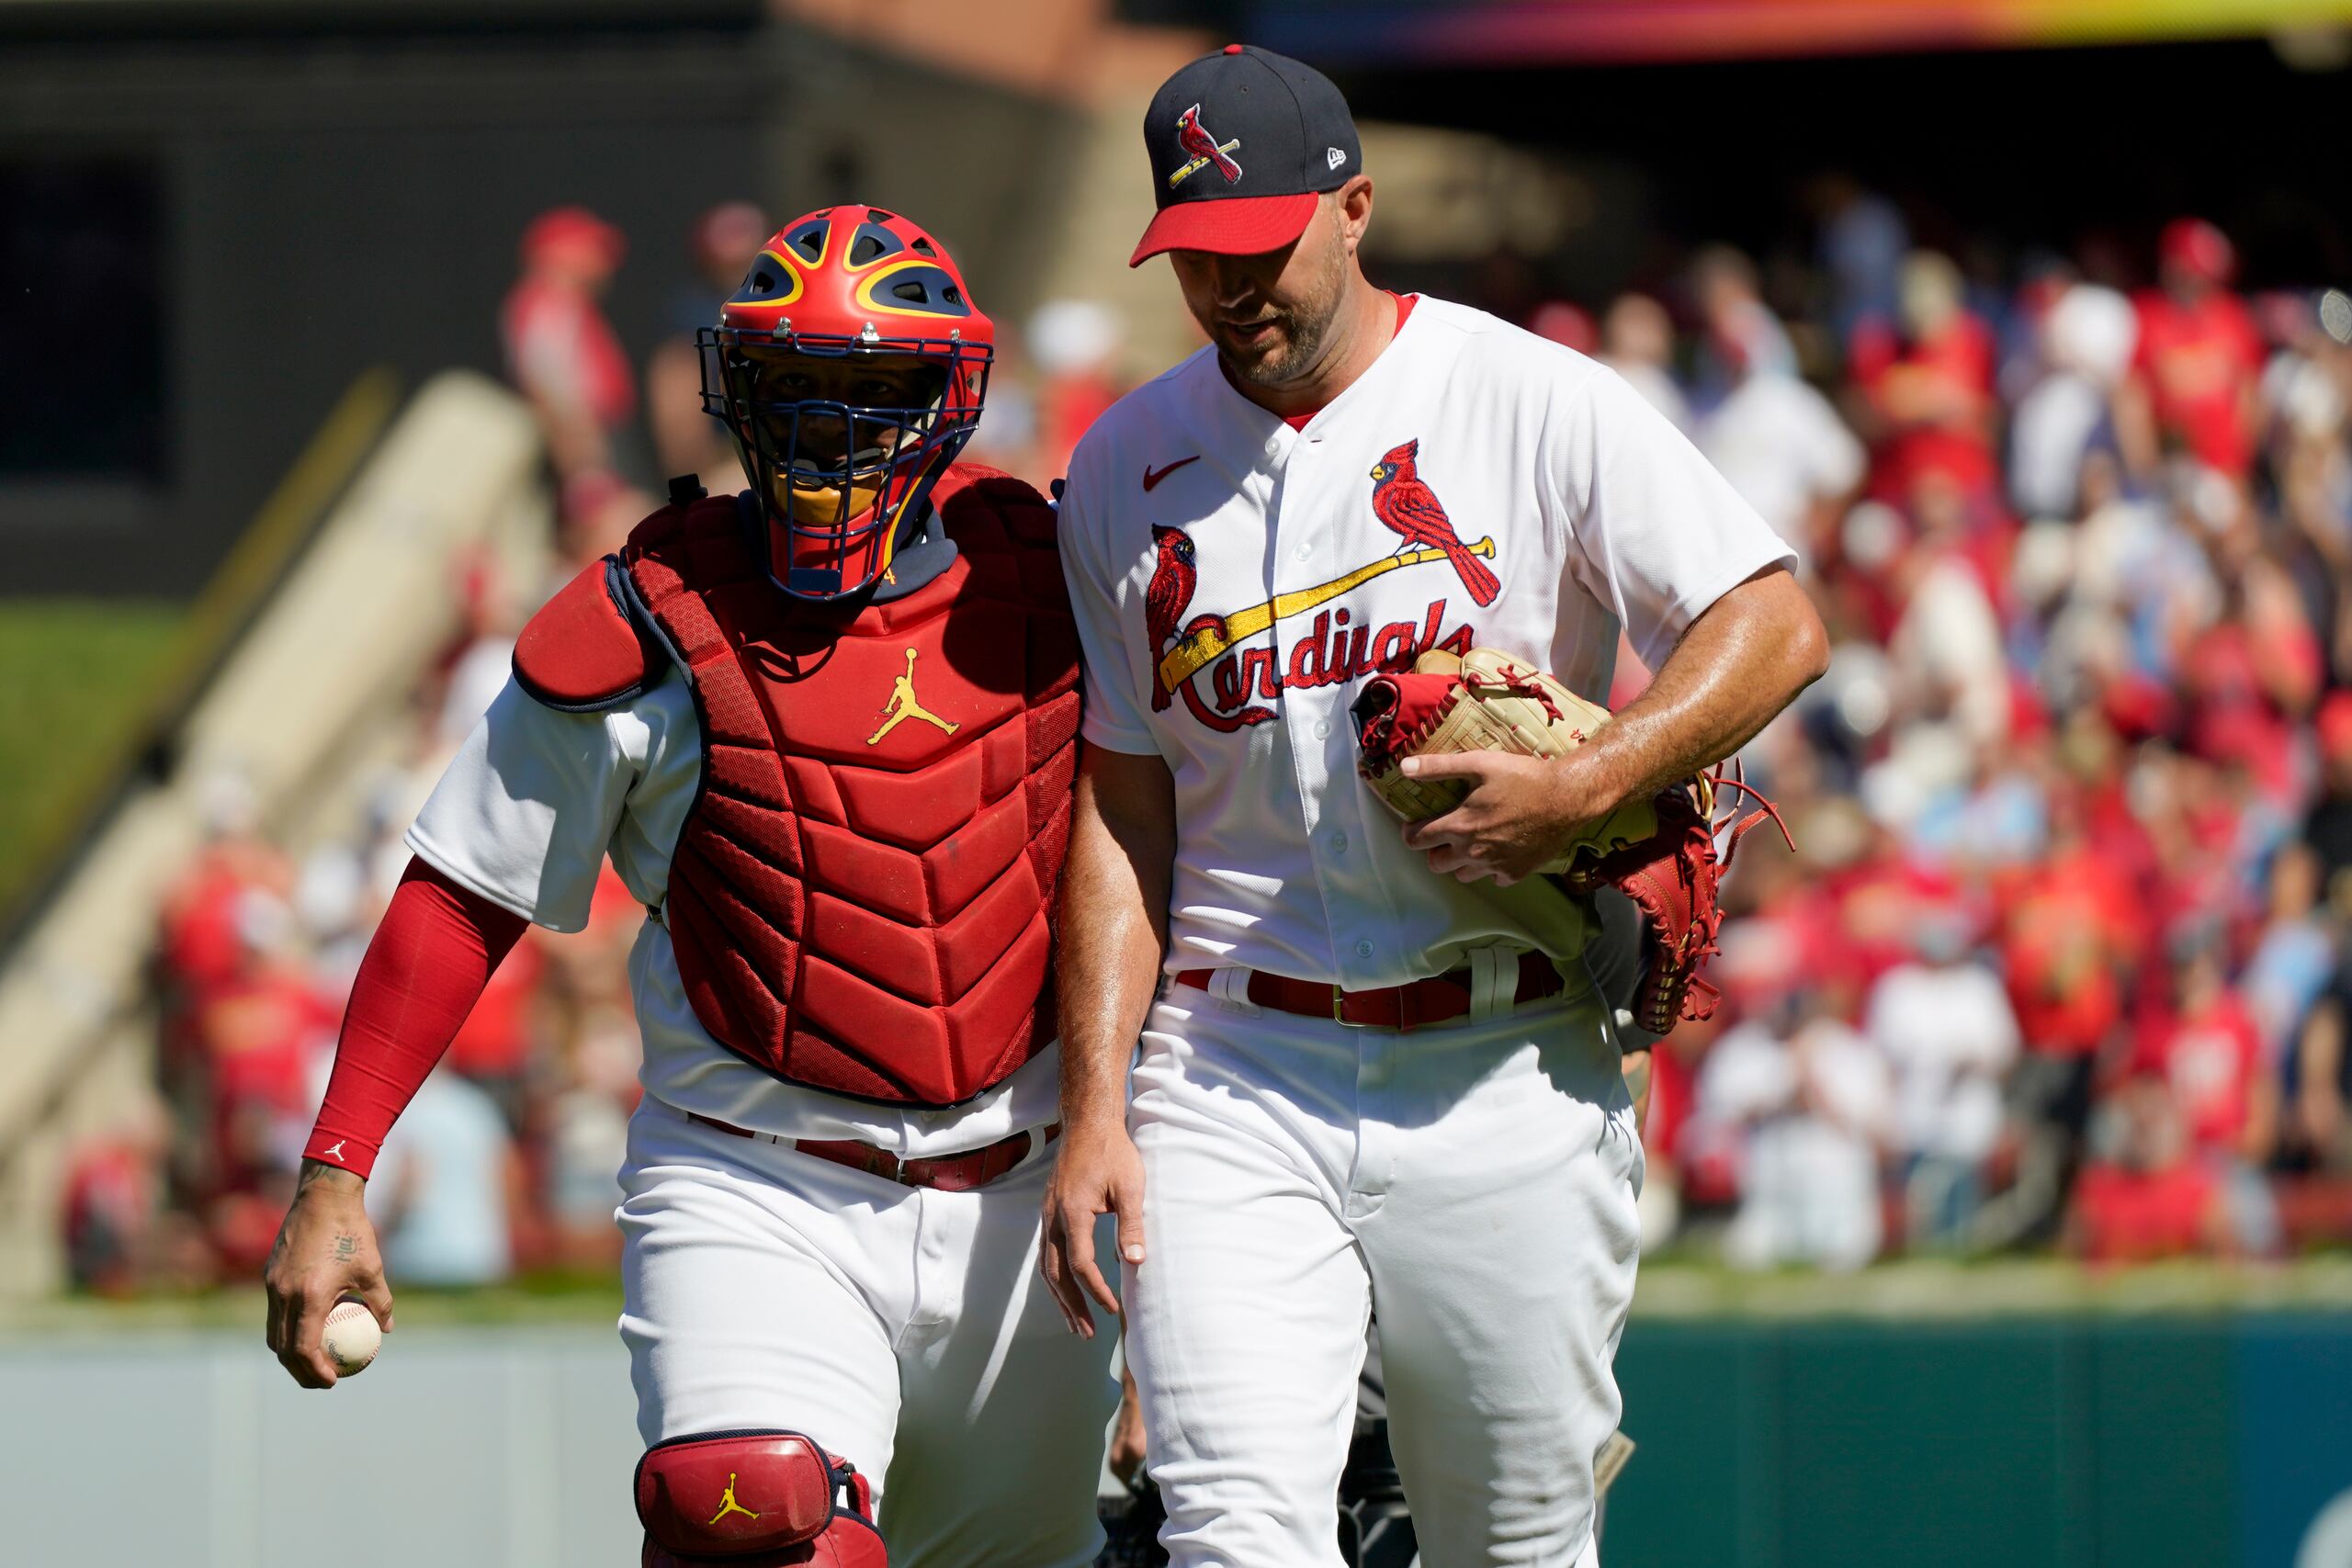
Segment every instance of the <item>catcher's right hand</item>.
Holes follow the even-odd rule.
[[[329,1388],[337,1381],[337,1371],[322,1341],[327,1313],[345,1295],[364,1302],[386,1333],[393,1327],[392,1294],[385,1278],[375,1230],[364,1208],[364,1181],[350,1172],[311,1158],[303,1161],[296,1195],[282,1223],[264,1273],[267,1307],[266,1342],[296,1382],[307,1389]]]

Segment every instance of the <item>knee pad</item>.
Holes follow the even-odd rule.
[[[871,1486],[847,1461],[832,1458],[807,1436],[779,1429],[688,1435],[656,1445],[639,1461],[634,1483],[636,1508],[647,1534],[641,1568],[888,1568],[887,1551],[872,1520]]]

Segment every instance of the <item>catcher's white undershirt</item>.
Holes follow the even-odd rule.
[[[1621,626],[1654,669],[1696,616],[1733,586],[1794,554],[1678,432],[1611,370],[1480,311],[1425,297],[1371,369],[1298,430],[1240,395],[1205,348],[1115,404],[1079,445],[1061,509],[1062,557],[1086,656],[1088,743],[1166,759],[1174,777],[1179,822],[1169,969],[1240,965],[1355,988],[1392,986],[1453,968],[1470,949],[1493,943],[1572,952],[1582,937],[1541,888],[1515,901],[1433,875],[1357,774],[1349,705],[1371,668],[1436,644],[1492,646],[1550,670],[1581,695],[1606,697]],[[1427,530],[1431,495],[1452,532],[1500,581],[1488,606]],[[1410,468],[1376,504],[1374,468],[1411,442]],[[1154,579],[1159,617],[1174,630],[1153,646]],[[1408,540],[1382,511],[1423,529]]]

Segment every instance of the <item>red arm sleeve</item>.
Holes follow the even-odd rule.
[[[420,859],[411,859],[354,981],[327,1093],[303,1155],[367,1178],[370,1174],[382,1141],[446,1050],[527,922],[521,917],[467,890]]]

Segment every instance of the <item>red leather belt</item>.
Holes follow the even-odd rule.
[[[788,1139],[764,1134],[688,1111],[686,1119],[732,1135],[786,1143],[803,1154],[865,1171],[907,1186],[952,1192],[978,1190],[1008,1173],[1026,1157],[1036,1140],[1025,1130],[978,1149],[948,1156],[904,1159],[893,1153],[859,1141]],[[1044,1129],[1042,1142],[1048,1145],[1059,1135],[1058,1122]]]
[[[1472,970],[1464,966],[1436,976],[1394,987],[1349,992],[1332,985],[1306,982],[1260,971],[1250,973],[1246,994],[1251,1004],[1295,1015],[1329,1019],[1345,1025],[1405,1030],[1447,1022],[1468,1016],[1473,1003]],[[1554,964],[1544,953],[1521,953],[1513,1006],[1561,994],[1566,985]],[[1197,969],[1180,972],[1175,979],[1180,984],[1208,990],[1215,970]]]

